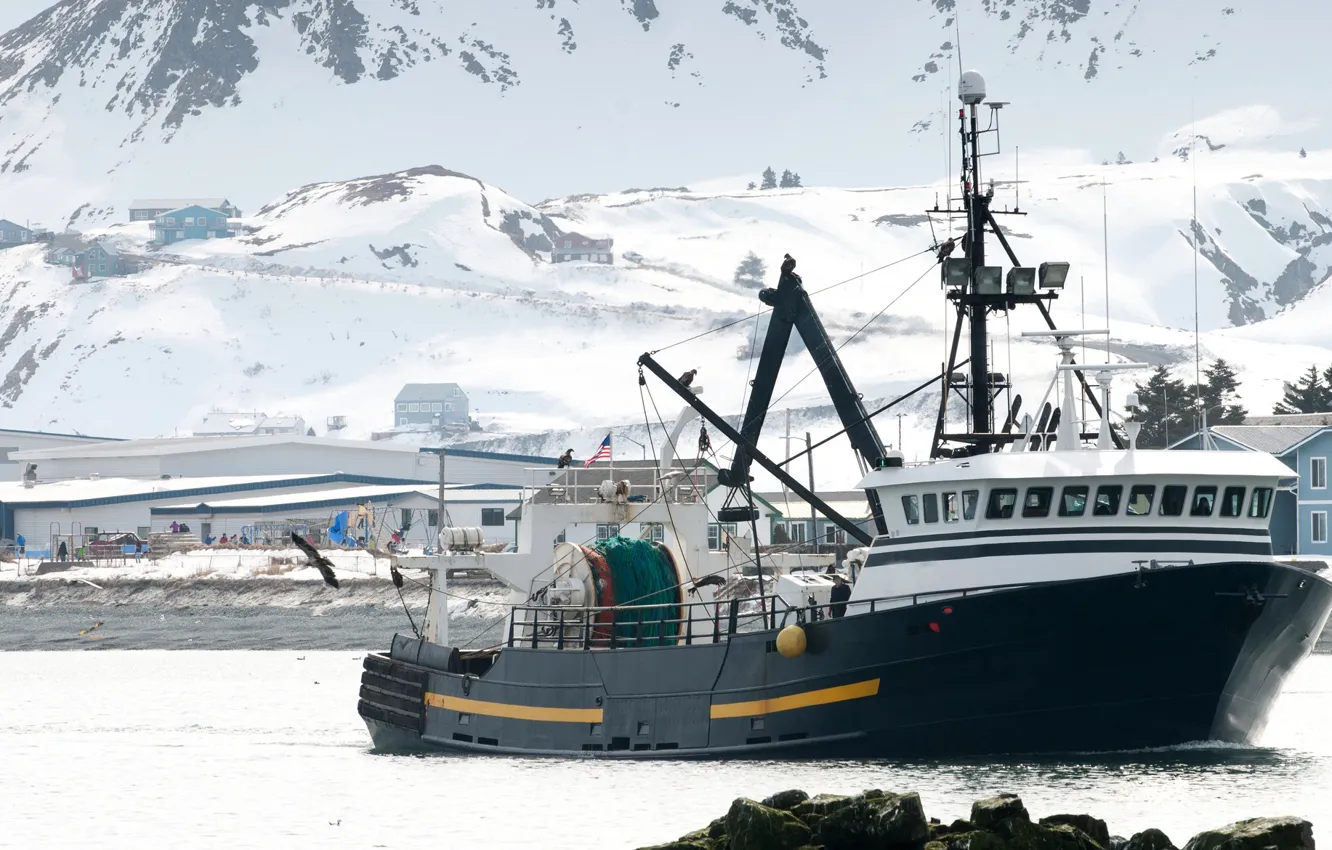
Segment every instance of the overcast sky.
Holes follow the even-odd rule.
[[[0,0],[0,32],[5,32],[19,25],[39,12],[56,4],[53,0]]]

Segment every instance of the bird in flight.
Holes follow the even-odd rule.
[[[687,388],[691,386],[697,374],[698,370],[696,369],[691,369],[680,376],[678,380],[681,385]]]
[[[320,553],[315,547],[299,534],[292,532],[291,537],[294,544],[307,555],[307,565],[314,567],[319,570],[325,583],[336,589],[340,586],[333,569],[331,561]]]

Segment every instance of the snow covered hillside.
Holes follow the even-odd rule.
[[[1003,0],[846,0],[837,4],[796,0],[253,0],[63,0],[0,37],[0,216],[54,226],[118,220],[133,197],[227,196],[249,211],[293,185],[393,171],[435,161],[493,179],[526,198],[635,186],[688,184],[710,175],[756,173],[766,164],[793,168],[820,185],[894,185],[936,178],[943,172],[944,126],[961,43],[967,64],[986,71],[995,96],[1024,104],[1009,129],[1032,144],[1070,146],[1142,160],[1157,137],[1190,118],[1259,103],[1296,116],[1322,100],[1323,39],[1332,11],[1306,0]],[[1316,147],[1322,128],[1308,121],[1283,128],[1285,148]]]
[[[248,218],[242,238],[150,247],[147,224],[119,224],[83,232],[144,261],[148,270],[126,277],[72,283],[67,269],[45,264],[39,245],[0,252],[0,399],[7,426],[132,436],[183,434],[211,408],[300,413],[322,433],[326,416],[347,416],[346,436],[365,436],[393,425],[392,397],[408,381],[457,381],[470,392],[473,413],[485,430],[472,444],[527,453],[589,452],[609,428],[646,444],[645,421],[672,420],[679,406],[660,385],[640,401],[634,362],[647,349],[675,372],[697,367],[709,401],[724,412],[741,410],[756,322],[745,322],[676,347],[666,347],[759,310],[755,285],[734,276],[750,251],[767,261],[770,286],[783,252],[796,256],[807,285],[823,315],[846,363],[867,401],[891,397],[938,373],[946,314],[929,248],[949,227],[924,215],[948,190],[940,184],[853,190],[821,188],[757,191],[721,186],[577,196],[530,205],[476,178],[433,166],[292,190]],[[1071,260],[1074,277],[1053,312],[1060,325],[1093,327],[1105,325],[1102,231],[1103,191],[1110,252],[1110,317],[1114,354],[1167,365],[1192,378],[1193,306],[1192,195],[1196,169],[1200,242],[1199,307],[1204,361],[1221,355],[1238,366],[1248,407],[1265,413],[1280,394],[1280,382],[1308,363],[1332,364],[1326,322],[1332,266],[1332,152],[1293,153],[1262,148],[1278,116],[1263,111],[1230,113],[1198,123],[1193,144],[1183,131],[1160,140],[1159,161],[1103,166],[1087,154],[1061,150],[1023,154],[1021,184],[995,163],[996,208],[1019,206],[1030,216],[1003,218],[1021,261]],[[831,433],[835,419],[806,354],[788,357],[765,445],[779,451],[784,408],[793,407],[793,432]],[[1025,394],[1039,399],[1054,359],[1051,349],[1019,339],[1034,317],[1015,315],[1011,325],[994,324],[996,369],[1014,373]],[[616,265],[547,262],[552,242],[570,231],[614,237]],[[937,396],[922,394],[903,408],[903,448],[922,457]],[[818,476],[827,485],[846,486],[854,473],[850,454],[840,443],[820,452]],[[898,443],[895,420],[879,423],[886,442]],[[616,455],[637,458],[642,450],[624,439]]]

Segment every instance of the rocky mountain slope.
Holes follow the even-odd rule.
[[[989,73],[994,94],[1027,107],[1010,129],[1041,145],[1077,145],[1112,158],[1120,149],[1139,160],[1160,135],[1196,116],[1261,102],[1291,116],[1321,97],[1318,37],[1330,13],[1293,0],[1238,4],[1228,0],[1144,4],[1139,0],[853,0],[827,7],[800,0],[296,0],[63,0],[0,37],[0,189],[8,217],[40,219],[48,225],[113,221],[134,197],[226,194],[250,210],[294,185],[437,163],[496,179],[526,198],[647,185],[677,185],[715,174],[755,173],[770,161],[789,163],[811,180],[825,185],[894,185],[942,175],[950,88],[960,59]],[[1293,151],[1315,128],[1284,126]]]

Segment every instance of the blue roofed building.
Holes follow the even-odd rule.
[[[1332,509],[1332,492],[1328,486],[1328,460],[1332,455],[1332,413],[1263,416],[1248,418],[1245,425],[1217,425],[1206,429],[1211,449],[1222,451],[1256,451],[1269,453],[1287,465],[1298,480],[1291,486],[1278,491],[1272,512],[1271,535],[1274,555],[1332,556],[1332,537],[1329,533],[1329,513]],[[1171,449],[1195,450],[1204,448],[1201,431],[1171,445]]]
[[[235,236],[236,232],[226,211],[208,208],[198,205],[191,205],[162,213],[156,216],[150,226],[153,232],[153,243],[157,245],[168,245],[183,241],[199,239],[230,238]]]
[[[74,277],[79,278],[88,278],[129,275],[137,271],[137,265],[135,261],[123,255],[119,249],[105,242],[95,242],[86,251],[73,253],[71,263],[74,267]]]

